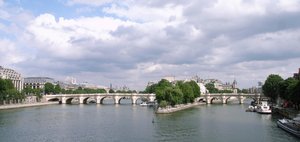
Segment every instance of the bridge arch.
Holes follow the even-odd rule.
[[[72,104],[72,99],[73,101],[74,97],[70,97],[72,98],[67,98],[66,100],[66,104]]]
[[[256,97],[250,96],[246,96],[248,97],[242,97],[241,99],[241,103],[244,103],[246,101],[244,100],[251,99],[255,102],[257,102],[258,101]]]
[[[107,99],[112,99],[114,104],[115,100],[115,98],[113,97],[106,96],[101,98],[100,99],[100,104],[103,104],[104,100]]]
[[[121,100],[127,100],[125,99],[129,100],[130,98],[132,104],[132,100],[131,97],[125,96],[121,96],[123,97],[118,98],[118,104],[121,104]]]
[[[241,99],[237,96],[230,96],[225,99],[225,103],[227,104],[229,99],[234,98],[238,101],[239,101],[239,103],[241,103],[240,100]]]
[[[48,102],[52,102],[61,101],[61,99],[57,97],[58,98],[53,98],[47,99]]]
[[[149,97],[137,97],[133,100],[132,98],[132,101],[135,101],[132,103],[137,104],[138,104],[138,101],[143,102],[143,101],[147,102],[151,101]]]
[[[88,97],[84,98],[82,102],[83,104],[87,104],[88,103],[87,100],[91,97]]]
[[[213,104],[213,101],[216,100],[221,100],[222,103],[222,98],[220,97],[212,97],[210,100],[210,104]]]

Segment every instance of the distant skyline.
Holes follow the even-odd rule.
[[[21,73],[23,77],[34,76],[48,76],[62,81],[68,76],[76,77],[77,82],[87,82],[102,85],[127,86],[131,89],[143,90],[148,81],[157,81],[165,76],[172,75],[179,79],[189,78],[196,75],[204,79],[215,78],[225,82],[231,82],[236,78],[239,88],[248,88],[256,85],[260,81],[264,82],[268,74],[278,74],[284,78],[292,76],[294,72],[298,72],[300,65],[300,0],[191,0],[187,1],[177,0],[45,0],[41,1],[33,0],[0,0],[0,66],[12,68]]]

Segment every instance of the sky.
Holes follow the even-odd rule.
[[[149,81],[157,81],[166,76],[174,76],[178,79],[190,78],[196,75],[204,79],[215,78],[225,82],[231,82],[236,78],[239,88],[248,88],[257,85],[258,80],[264,82],[269,74],[278,74],[284,78],[292,76],[294,72],[298,72],[300,60],[300,0],[173,0],[42,0],[0,0],[0,66],[12,68],[21,73],[23,77],[36,76],[45,76],[64,81],[67,76],[76,78],[78,82],[87,82],[107,86],[127,86],[131,89],[143,90]]]

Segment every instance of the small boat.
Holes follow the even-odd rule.
[[[256,110],[255,108],[256,112],[263,114],[271,114],[272,112],[271,107],[269,106],[267,101],[262,101],[259,105],[258,103]]]
[[[148,106],[147,102],[143,102],[139,105],[142,106]]]
[[[246,112],[255,112],[255,106],[250,105],[248,108],[247,110],[246,108]]]
[[[283,118],[285,119],[279,119],[277,122],[277,126],[282,129],[288,132],[297,136],[298,137],[300,137],[300,122],[295,120],[287,119]]]

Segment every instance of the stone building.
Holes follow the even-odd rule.
[[[12,80],[12,84],[13,83],[15,88],[19,91],[21,91],[23,88],[23,77],[22,79],[21,74],[12,69],[4,68],[1,66],[0,67],[0,78],[4,79],[8,79]]]
[[[27,77],[25,78],[24,79],[24,87],[31,87],[33,89],[40,88],[44,88],[45,83],[50,83],[55,84],[54,80],[53,78],[45,77]]]
[[[228,82],[224,83],[221,81],[217,79],[205,79],[204,81],[203,79],[203,84],[205,85],[209,83],[215,84],[214,85],[214,87],[219,90],[230,90],[234,92],[236,92],[237,86],[237,82],[234,78],[234,81],[232,83]]]

